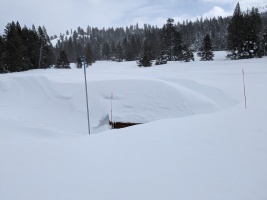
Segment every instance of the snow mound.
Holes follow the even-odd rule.
[[[214,112],[234,106],[236,102],[219,89],[204,85],[191,80],[171,79],[125,79],[121,80],[91,81],[88,84],[90,123],[93,133],[104,131],[109,129],[108,123],[111,116],[111,103],[112,105],[112,116],[114,122],[121,122],[144,123],[161,119],[182,117],[207,113]],[[48,127],[59,132],[67,134],[87,134],[87,118],[84,82],[74,83],[64,83],[56,82],[44,76],[31,76],[7,77],[1,80],[0,85],[1,100],[0,105],[3,109],[4,113],[10,113],[6,117],[14,119],[15,121],[22,120],[35,127]]]

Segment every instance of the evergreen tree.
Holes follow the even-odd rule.
[[[157,64],[164,64],[166,63],[166,59],[170,61],[173,60],[183,60],[183,54],[182,49],[183,51],[183,46],[182,37],[179,31],[177,31],[174,25],[174,20],[170,18],[167,21],[166,25],[164,25],[161,31],[161,35],[160,50],[158,50],[159,55],[157,60],[156,63]]]
[[[159,55],[156,60],[155,65],[159,65],[166,64],[168,59],[168,55],[164,53],[166,52],[163,50],[161,50]]]
[[[131,43],[127,43],[129,44],[127,45],[124,53],[124,57],[126,61],[131,61],[135,60],[136,56],[135,58],[134,53],[132,46],[131,47]]]
[[[149,67],[153,64],[152,63],[151,59],[148,54],[144,54],[143,58],[142,56],[141,58],[138,62],[137,60],[137,64],[139,67],[143,67],[141,66],[145,67]]]
[[[3,60],[5,66],[5,70],[12,72],[17,72],[27,70],[28,68],[27,63],[28,65],[28,60],[26,48],[23,44],[21,37],[21,28],[18,22],[16,24],[14,22],[7,24],[5,31],[4,37],[5,45],[5,51]]]
[[[110,60],[110,47],[108,43],[106,42],[105,42],[102,49],[102,55],[104,60]]]
[[[167,21],[165,33],[165,41],[166,49],[168,53],[168,60],[173,60],[174,52],[173,54],[174,44],[174,32],[175,34],[174,20],[170,18]]]
[[[143,55],[139,61],[137,61],[137,65],[140,67],[142,66],[146,67],[150,67],[152,65],[152,61],[151,56],[152,58],[151,51],[151,45],[148,40],[145,40],[144,45],[144,51]]]
[[[148,42],[149,46],[147,47],[151,48],[148,50],[150,51],[151,59],[154,60],[156,59],[159,54],[160,50],[160,46],[158,45],[160,42],[158,35],[158,30],[152,27],[151,29],[145,32],[145,40],[147,44]],[[145,46],[145,43],[144,44]]]
[[[262,54],[260,55],[265,56],[267,56],[267,26],[265,29],[265,33],[264,31],[263,36],[261,41],[261,45],[259,46],[261,46]]]
[[[213,60],[214,54],[212,50],[211,38],[210,37],[208,33],[204,38],[202,44],[202,45],[197,54],[200,58],[201,61],[208,61]]]
[[[5,49],[4,45],[4,41],[1,35],[0,36],[0,73],[4,73],[5,72],[4,59],[4,47]]]
[[[72,63],[75,59],[75,57],[74,46],[72,37],[69,37],[67,47],[67,51],[66,51],[69,59]]]
[[[78,56],[84,55],[84,53],[86,49],[87,48],[83,48],[82,44],[78,43],[76,43],[74,49],[76,58]]]
[[[49,51],[53,50],[52,49],[52,45],[49,38],[47,34],[46,28],[44,26],[42,27],[39,26],[38,28],[39,44],[39,61],[38,68],[46,68],[50,66],[53,62],[49,56]]]
[[[123,51],[120,43],[118,43],[116,47],[116,61],[118,62],[122,62],[123,60]]]
[[[240,4],[238,2],[235,8],[233,16],[228,26],[228,30],[227,47],[229,52],[228,57],[232,59],[237,59],[241,58],[243,52],[242,47],[243,47],[244,35],[244,18],[240,8]]]
[[[54,53],[52,44],[50,44],[48,48],[47,61],[47,66],[46,64],[47,67],[52,66],[56,63],[56,54]]]
[[[25,26],[22,30],[22,37],[23,45],[26,47],[27,51],[27,57],[29,58],[28,63],[28,68],[30,69],[34,69],[38,68],[39,52],[39,41],[38,35],[35,29],[35,26],[33,25],[31,30],[26,27]]]
[[[93,52],[94,63],[96,60],[100,60],[101,58],[101,51],[100,42],[99,41],[95,41],[94,46],[93,44],[92,49],[93,49],[95,50],[91,52]]]
[[[43,68],[48,66],[55,62],[55,58],[53,52],[53,48],[50,42],[49,36],[47,34],[45,28],[39,28],[38,33],[35,29],[35,27],[33,24],[32,29],[29,29],[25,26],[21,29],[19,22],[14,22],[7,24],[4,35],[3,39],[4,45],[3,53],[1,56],[2,62],[5,69],[3,70],[12,72],[23,71],[30,69],[38,68],[39,63],[44,63]],[[45,41],[43,44],[41,50],[40,48],[41,34]]]
[[[88,68],[89,64],[91,66],[95,61],[91,45],[89,42],[86,44],[85,51],[85,60]]]
[[[135,38],[136,42],[135,40],[136,44],[135,42],[135,52],[133,53],[134,57],[134,60],[139,59],[141,57],[141,53],[143,48],[143,38],[139,35],[138,34]]]
[[[83,66],[81,57],[77,57],[76,62],[76,67],[78,68],[82,68],[82,66]]]
[[[128,51],[128,46],[129,46],[128,42],[126,38],[124,38],[122,44],[123,55],[123,59],[128,61],[127,57]]]
[[[262,26],[261,18],[258,9],[254,8],[247,12],[243,14],[241,12],[239,2],[236,7],[232,18],[229,24],[228,29],[228,50],[229,52],[228,57],[232,59],[241,59],[248,58],[261,57],[260,42],[259,36]]]
[[[180,32],[176,31],[174,33],[174,45],[173,50],[175,58],[175,60],[177,60],[181,61],[182,59],[182,52],[183,48],[182,39]]]
[[[261,24],[262,24],[259,12],[257,8],[252,8],[252,10],[245,13],[244,20],[244,39],[242,48],[243,52],[242,53],[241,58],[249,58],[260,57],[259,48],[259,42],[260,44],[259,36],[261,29]]]
[[[161,48],[163,52],[164,50],[164,54],[168,55],[168,59],[169,61],[174,60],[174,46],[175,35],[176,31],[174,25],[174,20],[170,18],[167,21],[166,25],[163,26],[161,33]]]
[[[182,61],[186,62],[190,62],[190,60],[194,61],[194,57],[193,50],[192,50],[185,45],[183,45],[182,56]]]
[[[111,53],[110,51],[111,56],[111,60],[114,61],[116,60],[116,46],[114,41],[112,41],[111,44]]]
[[[130,45],[130,49],[128,53],[129,55],[127,56],[129,60],[133,60],[132,61],[137,59],[139,53],[139,49],[141,46],[142,45],[138,46],[138,43],[141,41],[136,41],[136,39],[134,35],[131,36]]]
[[[59,54],[58,58],[57,59],[56,66],[54,67],[59,68],[65,68],[70,69],[70,64],[66,53],[64,52],[66,51],[61,51]]]

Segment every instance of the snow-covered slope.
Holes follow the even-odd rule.
[[[265,200],[267,196],[267,126],[266,122],[267,114],[267,58],[236,61],[224,60],[225,52],[217,52],[214,62],[192,62],[188,63],[170,62],[166,65],[143,68],[138,68],[134,62],[121,63],[107,62],[98,62],[87,70],[91,126],[92,136],[87,135],[87,125],[83,70],[77,69],[62,70],[58,69],[34,70],[26,72],[0,75],[0,200],[27,199],[60,199],[65,200],[82,199],[169,199],[241,200]],[[113,93],[113,120],[118,121],[140,122],[145,124],[118,130],[109,130],[108,122],[111,104],[111,93]],[[242,70],[244,68],[248,109],[244,109],[243,83]]]

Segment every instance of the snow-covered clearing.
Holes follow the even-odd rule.
[[[267,58],[234,61],[224,60],[225,52],[216,52],[215,61],[209,62],[198,61],[189,63],[171,62],[165,65],[142,68],[137,67],[135,62],[97,62],[87,70],[91,131],[94,134],[88,135],[86,112],[84,77],[82,69],[50,69],[0,75],[0,200],[76,200],[126,200],[166,200],[267,200]],[[140,125],[118,130],[109,130],[108,121],[110,114],[112,93],[113,121],[144,123]],[[248,110],[244,106],[242,68],[244,68]]]

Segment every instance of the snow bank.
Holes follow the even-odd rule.
[[[144,123],[161,119],[182,117],[192,115],[214,112],[236,105],[237,102],[219,89],[198,83],[188,79],[181,79],[167,78],[163,79],[149,78],[135,79],[128,78],[128,79],[97,81],[89,81],[88,86],[90,118],[93,133],[109,129],[107,119],[111,114],[111,104],[112,102],[113,122],[121,122]],[[77,83],[69,83],[55,82],[49,78],[51,70],[42,71],[47,77],[40,74],[31,76],[7,76],[0,82],[5,91],[1,103],[4,113],[8,113],[15,119],[19,119],[26,120],[39,126],[48,127],[63,133],[78,134],[84,134],[87,132],[86,111],[85,90],[82,75]],[[60,80],[70,75],[62,73],[60,78],[55,80]],[[89,74],[89,78],[95,76]]]
[[[47,70],[34,70],[26,72],[0,75],[0,200],[27,199],[51,200],[124,199],[153,199],[157,200],[168,199],[242,200],[265,200],[267,196],[267,126],[266,122],[267,112],[267,58],[241,61],[226,61],[221,53],[214,62],[197,62],[187,63],[171,62],[167,65],[148,68],[137,68],[134,62],[122,63],[98,62],[87,70],[90,112],[93,133],[99,133],[88,136],[83,76],[83,71],[78,69],[62,70],[53,69]],[[104,131],[109,129],[105,124],[110,111],[111,92],[113,92],[114,119],[121,120],[125,118],[148,123],[124,129]],[[244,108],[242,68],[244,68],[248,109]]]

